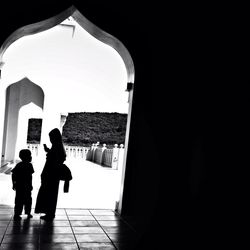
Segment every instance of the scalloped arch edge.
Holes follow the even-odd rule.
[[[35,23],[24,26],[20,28],[15,31],[5,40],[0,49],[0,69],[3,67],[4,63],[2,60],[3,55],[10,45],[19,39],[25,36],[31,35],[45,31],[54,27],[62,22],[69,17],[72,16],[77,23],[90,34],[97,39],[102,42],[111,47],[117,51],[121,57],[125,65],[127,73],[127,82],[134,83],[135,72],[134,65],[132,58],[129,52],[122,42],[110,34],[109,34],[101,29],[86,18],[84,17],[82,13],[78,11],[76,7],[73,4],[72,6],[55,16],[45,20]]]

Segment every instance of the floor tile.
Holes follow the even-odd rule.
[[[70,225],[69,221],[63,220],[55,220],[51,222],[47,222],[43,220],[41,220],[41,227],[55,227],[60,226],[58,227],[63,226],[70,226]]]
[[[137,248],[136,243],[132,242],[128,242],[124,243],[126,242],[120,243],[122,242],[118,243],[115,242],[114,245],[115,245],[117,250],[136,250]]]
[[[5,235],[2,242],[5,243],[38,243],[38,235],[21,234],[16,235],[12,234],[14,235]]]
[[[131,234],[117,234],[109,233],[108,236],[112,241],[113,242],[132,242],[136,240],[136,239],[135,235]]]
[[[66,209],[67,216],[68,215],[91,215],[91,214],[88,210],[84,209]]]
[[[114,245],[111,243],[79,243],[80,250],[101,250],[99,249],[104,250],[111,250],[116,249]]]
[[[41,228],[40,233],[43,234],[72,234],[73,232],[72,233],[72,228],[68,226],[66,227],[45,227]]]
[[[106,227],[104,226],[109,227],[116,227],[120,226],[127,227],[127,224],[124,222],[120,220],[109,220],[111,221],[106,220],[102,221],[104,220],[99,220],[98,222],[100,225]]]
[[[9,223],[9,221],[6,221],[0,220],[0,228],[3,227],[5,227],[6,228]]]
[[[10,214],[0,214],[0,220],[3,221],[7,221],[5,220],[9,221],[12,217],[14,215]]]
[[[42,243],[39,250],[77,250],[79,249],[76,243]]]
[[[91,216],[85,215],[70,215],[68,216],[70,220],[95,220],[95,218],[94,217],[90,215]]]
[[[4,209],[0,210],[0,215],[6,214],[13,215],[14,213],[14,211],[9,209]]]
[[[73,227],[73,230],[75,234],[91,234],[100,233],[104,233],[103,229],[100,227]]]
[[[16,227],[10,226],[7,228],[6,235],[11,234],[22,234],[20,235],[24,234],[28,234],[32,235],[35,234],[39,234],[40,232],[40,228],[38,227],[32,227],[34,226],[26,227]]]
[[[75,234],[77,241],[78,242],[100,242],[104,243],[107,242],[111,242],[109,238],[103,233],[104,234]]]
[[[84,221],[71,221],[70,223],[72,227],[95,227],[99,226],[98,222],[93,220],[91,221],[87,221],[88,220]]]
[[[40,227],[40,220],[29,220],[13,221],[14,220],[10,221],[10,222],[9,226],[18,227],[31,227],[29,226],[36,227]]]
[[[92,209],[88,211],[90,211],[92,215],[114,215],[115,213],[115,212],[111,210],[105,210],[99,209],[95,210],[95,209],[92,210]]]
[[[130,233],[134,232],[132,229],[126,226],[122,227],[110,227],[104,226],[106,227],[102,227],[105,232],[108,233],[118,233],[122,234],[123,233],[127,233],[132,232]]]
[[[98,220],[120,220],[121,218],[119,216],[113,215],[94,215],[95,219]]]
[[[39,250],[38,244],[30,243],[10,243],[4,244],[6,243],[2,244],[1,243],[0,249],[7,250]]]
[[[40,242],[43,243],[75,243],[75,238],[73,234],[58,234],[50,235],[52,234],[44,235],[46,234],[41,234],[40,237]]]
[[[54,219],[55,220],[68,220],[68,218],[66,214],[64,215],[56,215]]]
[[[56,216],[59,215],[66,215],[65,209],[56,209]]]

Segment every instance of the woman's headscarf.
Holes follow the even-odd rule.
[[[59,129],[58,128],[54,128],[56,129],[51,130],[49,134],[50,139],[52,144],[52,149],[57,149],[55,150],[61,151],[61,152],[65,157],[66,155],[65,150],[63,145],[61,133]]]

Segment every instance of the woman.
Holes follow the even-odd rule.
[[[41,216],[40,218],[49,221],[54,219],[55,215],[56,208],[58,195],[59,183],[60,182],[59,177],[58,171],[61,166],[66,159],[66,154],[63,146],[61,133],[60,133],[59,129],[55,128],[49,134],[50,140],[52,144],[51,150],[44,143],[44,149],[47,153],[46,161],[45,165],[41,174],[41,185],[38,194],[35,209],[35,213],[45,213],[45,216]]]

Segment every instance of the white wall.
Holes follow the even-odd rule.
[[[41,88],[28,80],[29,79],[25,78],[20,81],[11,85],[7,88],[6,95],[6,104],[4,124],[5,128],[4,129],[3,140],[5,140],[5,145],[3,145],[2,151],[4,155],[4,159],[9,161],[15,159],[15,152],[17,143],[18,133],[18,126],[19,112],[20,108],[32,102],[41,108],[43,108],[44,94]]]

